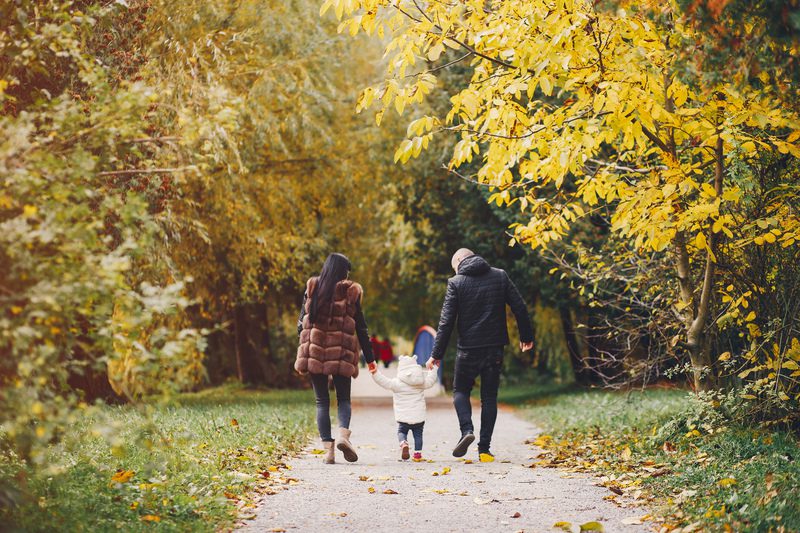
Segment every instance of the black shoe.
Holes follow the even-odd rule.
[[[452,454],[455,457],[463,457],[466,453],[470,445],[474,442],[475,438],[474,434],[470,432],[463,434],[453,451]]]

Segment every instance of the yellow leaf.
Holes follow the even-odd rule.
[[[705,194],[710,197],[716,197],[716,191],[711,185],[707,183],[703,183],[702,185],[702,189]]]
[[[369,487],[368,490],[368,491],[370,494],[374,494],[376,491],[377,490],[373,487]]]
[[[129,470],[125,470],[119,469],[111,478],[111,482],[122,483],[127,483],[134,475],[134,471]]]
[[[632,458],[632,453],[631,449],[627,446],[626,446],[621,453],[621,459],[624,461],[628,461]]]
[[[721,361],[726,361],[730,359],[731,357],[731,353],[728,351],[725,352],[719,355],[718,360]]]
[[[230,423],[232,427],[238,427],[239,425],[237,419],[233,418]]]
[[[160,522],[161,520],[160,516],[154,515],[149,514],[147,515],[143,515],[141,518],[142,521],[153,522]]]
[[[695,239],[695,246],[699,249],[706,249],[707,247],[707,242],[705,236],[701,231],[700,233],[698,233]]]
[[[720,480],[716,483],[722,487],[727,487],[733,485],[737,483],[735,479],[733,478],[725,478]]]
[[[604,530],[603,526],[600,522],[592,521],[593,522],[588,522],[580,525],[580,532],[586,531],[590,531],[603,532]]]
[[[570,522],[562,521],[558,521],[560,522],[556,522],[553,526],[555,528],[559,528],[565,531],[570,532],[571,530],[571,526],[572,526]]]
[[[25,205],[23,209],[23,213],[25,217],[30,217],[35,216],[38,211],[37,207],[33,205]]]

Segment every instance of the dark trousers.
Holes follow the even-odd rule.
[[[407,441],[409,431],[412,432],[414,440],[414,447],[415,451],[421,451],[423,448],[423,436],[424,422],[410,424],[402,422],[398,422],[398,438],[400,442]]]
[[[316,417],[319,434],[322,441],[332,441],[330,413],[330,396],[328,388],[328,375],[320,374],[310,374],[310,378],[316,397]],[[336,393],[339,427],[349,428],[351,416],[351,401],[350,397],[352,378],[337,375],[332,377],[333,383]]]
[[[468,432],[474,432],[470,395],[476,379],[480,376],[481,418],[480,439],[478,445],[479,452],[489,452],[493,431],[497,416],[497,397],[503,358],[503,346],[458,351],[454,369],[453,399],[462,435]]]

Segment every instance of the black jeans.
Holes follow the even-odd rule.
[[[497,397],[503,358],[503,346],[458,351],[454,369],[453,399],[462,435],[468,432],[474,432],[470,395],[476,379],[480,376],[481,418],[480,439],[478,445],[479,452],[489,452],[493,431],[497,416]]]
[[[423,436],[424,422],[410,424],[403,422],[398,422],[398,438],[401,443],[408,440],[408,434],[411,430],[414,440],[414,447],[415,451],[421,451],[423,448]]]
[[[310,374],[310,378],[316,397],[317,425],[321,440],[327,442],[334,440],[331,433],[330,406],[330,397],[328,387],[328,375],[320,374]],[[339,427],[349,428],[351,416],[351,401],[350,397],[352,378],[337,375],[333,377],[333,382],[336,393]]]

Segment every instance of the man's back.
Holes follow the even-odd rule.
[[[454,325],[457,321],[458,329],[458,348],[465,350],[493,346],[503,346],[509,343],[506,321],[506,304],[510,305],[520,327],[520,337],[526,340],[532,339],[532,330],[529,317],[522,298],[504,270],[491,267],[481,256],[473,255],[463,260],[459,265],[457,275],[448,280],[448,286],[433,354],[436,359],[440,359],[443,353]]]

